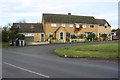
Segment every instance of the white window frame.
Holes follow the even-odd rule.
[[[86,28],[86,25],[82,25],[82,28]]]
[[[71,29],[73,26],[73,24],[70,24]]]
[[[51,27],[56,27],[58,25],[56,24],[51,24]]]
[[[62,24],[62,27],[65,27],[65,24]]]
[[[80,25],[78,24],[76,24],[76,28],[80,28]]]

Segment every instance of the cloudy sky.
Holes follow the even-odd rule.
[[[114,29],[118,27],[118,2],[119,0],[87,0],[1,0],[0,3],[0,26],[3,26],[8,24],[9,23],[18,22],[22,20],[24,20],[29,23],[32,23],[41,22],[42,13],[48,13],[65,14],[70,13],[74,15],[92,16],[94,16],[96,18],[106,19],[111,25],[112,27],[112,29]]]

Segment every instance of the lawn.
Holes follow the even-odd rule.
[[[8,47],[9,45],[9,43],[7,42],[0,42],[0,46],[4,47]]]
[[[110,58],[111,59],[115,59],[120,58],[120,56],[118,56],[118,44],[116,43],[113,43],[109,44],[104,44],[90,45],[78,46],[68,47],[56,49],[54,52],[56,53],[54,54],[58,54],[56,55],[67,57],[65,56],[70,57],[74,57],[89,58],[102,58],[106,59]]]

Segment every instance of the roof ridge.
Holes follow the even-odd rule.
[[[57,15],[70,16],[75,16],[88,17],[93,17],[94,19],[94,16],[88,16],[76,15],[71,15],[65,14],[61,14],[49,13],[43,13],[43,15]]]

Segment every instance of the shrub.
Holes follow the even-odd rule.
[[[85,38],[85,35],[83,34],[79,35],[77,37],[82,39]]]
[[[76,37],[73,33],[73,35],[71,35],[72,40],[73,39],[77,38],[77,35]]]
[[[94,40],[96,35],[93,33],[89,35],[88,35],[87,39],[90,40],[88,39],[93,40]]]
[[[107,34],[102,34],[99,36],[106,39],[107,38]]]

